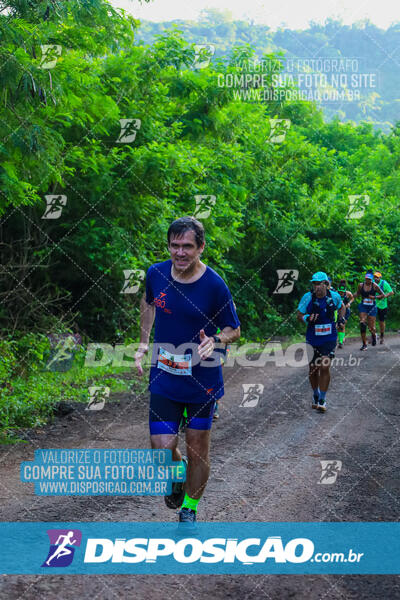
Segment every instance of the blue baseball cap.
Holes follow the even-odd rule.
[[[370,280],[374,279],[374,275],[371,273],[366,273],[365,278],[372,279]]]
[[[312,282],[316,282],[329,281],[328,277],[326,273],[321,271],[319,272],[314,273],[310,281]]]

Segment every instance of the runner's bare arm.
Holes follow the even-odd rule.
[[[151,330],[153,326],[155,315],[155,308],[154,304],[148,304],[146,301],[146,293],[142,297],[140,304],[140,344],[135,356],[135,364],[139,376],[143,376],[143,368],[141,364],[144,355],[148,350]]]
[[[214,338],[206,336],[203,328],[200,332],[200,343],[198,347],[198,351],[200,355],[201,359],[207,358],[211,355],[214,350],[215,345]],[[240,338],[240,327],[233,329],[230,325],[221,330],[218,336],[221,340],[221,344],[228,344],[233,342]]]
[[[155,317],[155,308],[154,304],[148,304],[146,301],[146,296],[147,295],[143,294],[140,304],[140,343],[148,346],[151,332],[153,325]]]
[[[232,327],[228,326],[224,328],[223,328],[219,334],[218,333],[218,337],[221,339],[221,343],[225,344],[229,344],[234,342],[235,341],[240,338],[241,333],[240,328],[240,326],[234,329]]]
[[[377,299],[381,299],[386,297],[386,296],[381,288],[374,282],[373,284],[374,288],[374,289],[380,294],[376,296]]]
[[[346,310],[346,307],[344,303],[342,301],[340,308],[338,310],[338,316],[339,318],[343,318],[345,314]]]
[[[349,307],[354,300],[354,297],[352,293],[349,291],[346,292],[348,299],[349,297]]]
[[[303,313],[299,311],[297,311],[297,320],[302,323],[304,323],[303,317],[305,313]]]
[[[308,318],[307,322],[313,323],[312,322],[317,320],[318,316],[319,315],[315,313],[308,315]],[[305,322],[303,318],[306,313],[302,313],[301,311],[297,311],[297,320],[303,323]]]

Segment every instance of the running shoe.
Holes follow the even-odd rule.
[[[318,408],[317,406],[318,411],[323,412],[327,411],[326,410],[326,401],[319,401]]]
[[[367,345],[365,344],[364,343],[360,349],[362,351],[363,351],[367,350]]]
[[[219,419],[219,406],[218,402],[215,402],[215,404],[213,416],[213,420],[215,420]]]
[[[376,335],[372,335],[372,346],[376,346],[377,342]]]
[[[343,348],[343,343],[339,343],[338,346],[339,349]]]
[[[384,344],[384,337],[382,336],[380,336],[380,343],[381,345]]]
[[[183,502],[185,495],[185,485],[186,481],[172,482],[172,492],[169,496],[164,496],[164,500],[167,507],[173,509],[180,508]],[[185,464],[185,474],[187,471],[187,467],[188,461],[186,457],[182,457],[182,460]]]
[[[312,409],[317,409],[318,407],[318,402],[315,400],[313,400],[312,405],[311,404]]]
[[[194,510],[187,508],[182,508],[179,513],[179,523],[183,523],[191,525],[195,525],[197,518],[196,510],[195,512]]]

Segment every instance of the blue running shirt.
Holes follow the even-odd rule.
[[[173,400],[188,403],[208,402],[219,399],[224,393],[220,352],[214,352],[212,356],[201,361],[196,348],[200,343],[200,330],[204,329],[206,336],[215,335],[218,328],[222,329],[229,326],[235,329],[240,325],[229,289],[223,279],[209,266],[198,280],[192,283],[180,283],[171,277],[172,260],[153,264],[148,270],[146,276],[146,301],[149,305],[154,302],[156,308],[154,342],[150,375],[149,390],[153,393],[161,394]],[[207,363],[212,366],[203,366]]]
[[[314,346],[318,346],[323,345],[327,342],[333,341],[337,339],[337,333],[335,319],[331,321],[327,314],[327,305],[326,301],[327,295],[324,298],[316,299],[321,311],[316,325],[308,323],[306,335],[306,342]],[[307,292],[301,299],[298,306],[298,310],[304,314],[310,314],[313,308],[312,297],[312,292]],[[330,291],[336,309],[338,310],[342,305],[342,300],[339,293],[332,291]]]

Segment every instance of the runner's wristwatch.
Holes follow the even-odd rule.
[[[221,343],[221,339],[220,337],[216,335],[212,335],[211,337],[213,338],[215,343]]]

